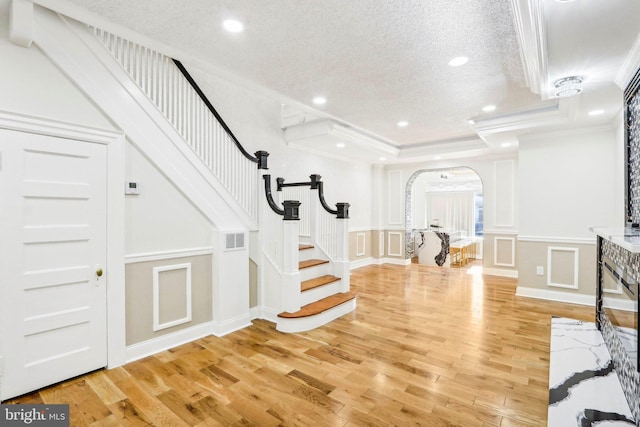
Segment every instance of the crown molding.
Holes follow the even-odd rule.
[[[33,2],[29,0],[12,0],[10,7],[9,34],[10,41],[22,47],[28,47],[33,43],[34,19]]]
[[[629,83],[632,79],[637,71],[640,67],[640,33],[639,33],[632,47],[628,53],[622,66],[616,75],[615,82],[618,87],[624,91]]]
[[[514,13],[514,23],[521,52],[521,59],[523,66],[526,81],[532,92],[541,95],[543,101],[551,98],[548,87],[548,71],[547,38],[547,31],[544,16],[543,0],[511,0]]]

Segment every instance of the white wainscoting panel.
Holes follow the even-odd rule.
[[[516,239],[513,237],[494,237],[494,265],[498,266],[511,267],[515,267],[515,243]],[[509,247],[508,252],[510,255],[510,259],[499,259],[499,246],[504,248],[505,244],[499,242],[508,242],[507,244]]]
[[[404,234],[401,232],[388,232],[388,243],[387,254],[390,256],[402,256],[403,254],[402,235]]]
[[[514,227],[514,207],[515,201],[514,186],[515,182],[514,171],[514,160],[501,160],[495,162],[495,191],[494,195],[495,211],[495,226],[504,227]]]
[[[361,256],[365,255],[366,251],[366,234],[364,233],[357,233],[356,236],[356,254],[357,256]]]
[[[192,292],[191,275],[191,263],[162,266],[153,268],[153,331],[159,331],[174,326],[190,322],[192,318],[191,296]],[[161,299],[162,295],[161,282],[161,276],[163,272],[175,271],[178,270],[185,270],[184,290],[185,294],[185,316],[181,318],[175,319],[160,323]]]
[[[579,257],[579,248],[559,247],[548,246],[547,251],[547,286],[574,289],[578,289]],[[554,277],[553,267],[554,263],[554,255],[561,260],[566,261],[567,253],[571,253],[570,258],[572,258],[568,263],[564,263],[567,268],[573,268],[572,280],[568,283],[560,283],[556,274]]]

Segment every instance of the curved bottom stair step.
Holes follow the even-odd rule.
[[[293,313],[285,312],[278,314],[278,317],[283,318],[302,318],[316,315],[331,309],[356,298],[357,294],[352,292],[346,293],[338,293],[304,306],[300,310]]]
[[[293,313],[284,312],[279,314],[276,323],[276,329],[281,332],[290,333],[302,332],[314,329],[323,326],[334,320],[355,310],[357,297],[355,293],[348,292],[336,294],[302,307],[300,311]]]

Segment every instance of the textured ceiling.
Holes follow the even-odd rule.
[[[266,90],[288,106],[286,116],[295,117],[302,104],[308,115],[330,118],[387,143],[385,150],[371,148],[367,161],[376,161],[390,149],[398,151],[394,161],[413,161],[420,156],[474,156],[517,147],[517,136],[532,128],[552,130],[554,126],[590,126],[610,124],[621,108],[621,89],[613,83],[640,31],[640,0],[283,0],[33,0],[93,25],[116,23],[185,55],[186,59],[196,59],[227,76]],[[584,76],[584,93],[565,101],[549,100],[554,80],[570,75]],[[225,32],[220,24],[230,17],[244,22],[245,31],[236,35]],[[327,137],[320,142],[307,140],[311,147],[335,156],[335,143]],[[350,155],[345,147],[341,155],[363,160],[363,145],[354,145]],[[468,56],[468,64],[452,69],[447,63],[456,56]],[[324,106],[313,106],[312,99],[320,94],[328,99]],[[595,118],[586,113],[595,108],[605,112]],[[482,112],[483,105],[496,105],[495,112]],[[410,123],[402,129],[395,124],[402,120]]]
[[[367,0],[222,0],[191,0],[187,2],[171,0],[70,0],[97,14],[154,39],[179,49],[238,76],[273,90],[299,103],[311,106],[380,137],[395,145],[410,145],[474,135],[466,120],[482,114],[481,108],[488,104],[496,105],[499,112],[527,109],[540,102],[539,96],[532,94],[526,85],[514,24],[510,0],[405,0],[389,1]],[[230,34],[221,29],[221,22],[227,18],[237,18],[246,25],[242,34]],[[449,60],[461,54],[470,58],[466,65],[454,68],[447,65]],[[310,101],[317,95],[324,95],[328,101],[323,107],[314,107]],[[409,121],[409,126],[400,129],[396,124],[400,120]]]

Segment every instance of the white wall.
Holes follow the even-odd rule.
[[[400,205],[402,209],[403,220],[401,226],[404,227],[405,188],[408,181],[415,172],[422,170],[444,169],[458,167],[468,167],[474,170],[481,179],[484,197],[484,229],[514,232],[518,230],[518,214],[517,203],[519,190],[517,181],[518,159],[512,154],[504,157],[478,160],[474,159],[461,159],[449,161],[428,162],[405,165],[391,165],[385,168],[385,189],[378,201],[384,205]],[[382,209],[383,215],[380,226],[384,228],[398,228],[394,218],[389,219],[390,214],[395,213],[396,210]],[[502,212],[509,209],[512,213],[511,224],[497,223],[496,218],[496,211]],[[510,196],[496,199],[496,194],[505,183],[510,191]],[[393,177],[396,173],[400,173],[401,192],[397,192],[395,177],[390,184],[389,177],[389,172]],[[499,165],[511,165],[512,175],[508,176],[498,171]],[[505,200],[510,203],[505,206]],[[394,187],[389,189],[388,184]]]
[[[126,180],[135,181],[140,187],[140,195],[127,195],[125,201],[125,250],[127,255],[163,251],[209,247],[213,245],[214,233],[213,225],[189,202],[167,178],[130,143],[126,143],[126,167],[125,172]]]
[[[622,150],[614,130],[604,129],[582,129],[551,134],[546,134],[524,137],[520,141],[520,158],[519,182],[522,195],[519,202],[520,220],[520,237],[595,238],[588,228],[595,225],[622,225],[624,216],[624,203],[619,190],[622,186],[620,169],[622,166],[619,154]]]
[[[0,0],[0,56],[1,60],[0,77],[0,110],[22,113],[55,120],[108,129],[115,129],[111,123],[35,45],[25,48],[15,45],[8,40],[9,17],[9,0]]]
[[[248,152],[253,153],[259,150],[269,151],[269,172],[272,176],[272,185],[275,185],[275,177],[284,177],[287,182],[307,182],[310,174],[320,174],[324,183],[325,200],[332,207],[338,202],[351,203],[349,229],[370,229],[372,224],[371,202],[372,197],[372,166],[362,163],[355,163],[322,157],[288,147],[283,138],[281,126],[281,103],[277,100],[212,75],[186,63],[185,66],[219,113]]]

